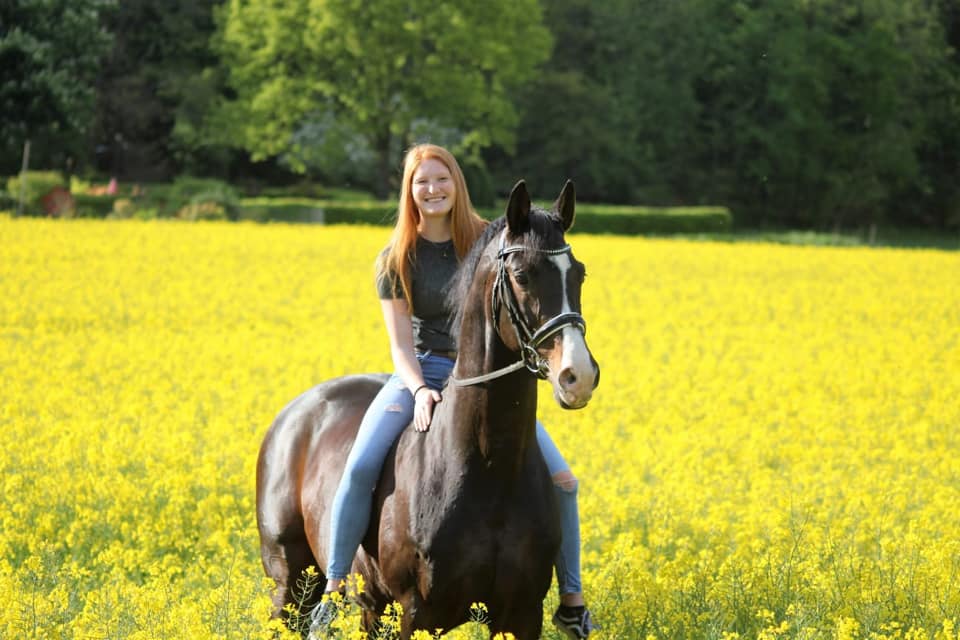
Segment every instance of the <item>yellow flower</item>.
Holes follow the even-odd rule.
[[[542,388],[538,414],[579,480],[584,593],[604,638],[957,639],[956,559],[960,556],[960,499],[948,479],[960,477],[957,426],[960,422],[960,257],[956,252],[814,248],[574,235],[570,245],[589,271],[582,299],[589,344],[604,374],[588,408],[564,412]],[[289,400],[322,380],[347,373],[390,370],[381,315],[372,284],[372,260],[389,239],[389,229],[367,227],[29,219],[0,216],[0,433],[0,532],[0,637],[58,637],[65,628],[75,637],[140,638],[297,637],[269,619],[273,586],[261,573],[253,487],[258,447],[271,420]],[[476,602],[463,615],[471,622],[443,637],[466,640],[497,613]],[[338,625],[345,637],[358,638],[359,607],[345,604]],[[314,589],[322,577],[313,566],[299,579]],[[545,603],[547,629],[557,598],[552,586]],[[349,597],[365,592],[362,578],[348,580]],[[286,610],[293,623],[309,614],[296,604]]]

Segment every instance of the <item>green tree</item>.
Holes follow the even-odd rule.
[[[111,0],[15,0],[0,3],[0,173],[10,174],[18,170],[24,141],[31,140],[32,166],[53,166],[83,151],[94,110],[94,87],[100,58],[110,45],[111,37],[101,26],[100,18],[103,11],[115,3]]]
[[[733,160],[737,180],[731,195],[745,212],[761,219],[790,225],[859,226],[876,223],[885,217],[897,192],[920,178],[916,152],[922,140],[925,105],[919,99],[924,79],[923,70],[941,64],[932,15],[921,2],[882,0],[852,4],[836,0],[801,3],[791,0],[735,5],[725,16],[735,55],[724,62],[736,71],[712,85],[729,98],[741,94],[740,104],[717,118],[727,134],[722,140],[721,153]]]
[[[570,176],[577,182],[578,196],[594,200],[659,204],[698,200],[700,167],[690,160],[702,144],[696,126],[701,107],[695,94],[696,80],[706,63],[703,54],[718,35],[706,31],[700,2],[670,0],[610,0],[600,3],[583,0],[544,0],[546,21],[555,37],[555,47],[543,73],[525,87],[518,98],[523,114],[515,160],[497,158],[491,165],[500,166],[504,183],[512,169],[548,189]]]
[[[214,29],[213,8],[220,0],[172,0],[159,4],[151,0],[125,0],[106,15],[105,25],[114,36],[114,45],[104,58],[98,85],[98,103],[95,138],[100,154],[100,169],[122,176],[140,179],[165,179],[182,170],[198,173],[208,173],[225,162],[223,149],[215,149],[202,134],[204,115],[219,94],[222,82],[215,70],[216,57],[209,45]]]
[[[945,50],[945,62],[921,69],[924,79],[920,99],[925,106],[924,135],[918,152],[921,179],[901,194],[899,212],[909,222],[944,228],[960,228],[960,0],[938,0],[937,4]]]
[[[516,157],[492,156],[504,180],[513,170],[541,182],[555,183],[568,176],[577,179],[578,193],[589,199],[654,203],[723,203],[735,207],[739,220],[750,224],[860,226],[886,221],[909,223],[949,219],[958,206],[957,146],[959,125],[956,44],[960,12],[956,0],[870,0],[854,3],[838,0],[614,0],[599,3],[583,0],[544,0],[546,22],[557,42],[543,73],[518,95],[523,114]]]
[[[589,199],[602,194],[608,199],[616,199],[625,166],[631,164],[629,142],[623,138],[629,130],[616,108],[617,97],[612,92],[613,87],[603,82],[603,60],[598,48],[616,45],[605,35],[597,15],[603,8],[588,0],[550,0],[544,3],[545,22],[554,36],[554,46],[550,57],[541,72],[518,90],[514,99],[522,116],[518,128],[516,150],[494,149],[487,152],[488,164],[497,168],[495,178],[501,189],[508,189],[520,177],[525,178],[535,193],[552,193],[559,189],[567,177],[576,180],[578,197]]]
[[[353,139],[358,153],[375,157],[375,189],[381,194],[388,192],[390,175],[400,149],[417,138],[442,139],[469,161],[475,160],[480,149],[491,145],[512,146],[517,114],[510,95],[548,55],[551,37],[543,25],[537,0],[493,0],[471,3],[450,3],[421,0],[298,0],[286,3],[273,0],[229,0],[220,11],[217,47],[229,74],[228,82],[236,97],[222,103],[212,125],[251,152],[255,160],[285,153],[292,167],[304,172],[309,155],[304,145],[323,145],[324,134]],[[312,135],[304,135],[303,127],[311,127]]]
[[[904,215],[906,194],[924,190],[932,177],[923,167],[923,149],[936,139],[935,129],[946,120],[954,84],[942,84],[952,73],[937,14],[922,0],[876,0],[854,3],[837,0],[782,0],[723,2],[716,0],[688,0],[703,28],[694,39],[700,51],[687,47],[687,57],[701,61],[691,82],[698,106],[689,153],[681,155],[694,169],[687,189],[735,207],[740,220],[752,224],[831,227],[866,226],[884,221],[919,222]],[[666,147],[654,154],[660,159]]]

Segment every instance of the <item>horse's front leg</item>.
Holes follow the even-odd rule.
[[[361,628],[367,638],[372,638],[379,637],[378,633],[379,629],[379,615],[375,611],[365,608],[363,608],[361,612]]]
[[[400,636],[402,640],[408,640],[413,634],[415,630],[422,627],[417,625],[417,616],[419,612],[418,599],[416,594],[416,590],[411,588],[398,598],[397,602],[402,607],[403,611],[400,630]]]
[[[392,638],[399,636],[403,640],[410,638],[416,628],[414,616],[415,612],[415,602],[412,590],[389,604],[380,603],[376,606],[363,606],[361,613],[361,628],[369,638],[387,637]],[[393,604],[399,604],[402,610],[402,616],[397,624],[398,616],[393,608]],[[391,628],[389,632],[385,632],[385,628]],[[392,613],[388,614],[388,607]]]
[[[543,612],[542,603],[531,603],[526,607],[515,609],[509,615],[495,618],[489,622],[488,626],[491,640],[499,633],[511,633],[518,640],[537,640],[541,637],[543,622]]]

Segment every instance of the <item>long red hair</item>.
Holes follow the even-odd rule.
[[[405,156],[402,182],[396,222],[388,248],[379,256],[376,265],[377,278],[388,277],[392,274],[396,274],[409,307],[413,312],[410,264],[416,259],[416,245],[420,213],[413,199],[412,186],[413,174],[424,160],[433,159],[442,162],[450,172],[455,188],[454,204],[451,210],[451,233],[457,257],[462,260],[487,225],[487,221],[478,215],[471,202],[463,173],[454,156],[445,148],[431,144],[420,144],[409,149]]]

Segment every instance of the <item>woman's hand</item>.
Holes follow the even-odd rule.
[[[414,427],[417,432],[424,432],[428,431],[432,419],[432,415],[435,404],[442,400],[441,394],[437,391],[424,386],[420,386],[416,391],[414,397],[415,402],[414,415]]]

